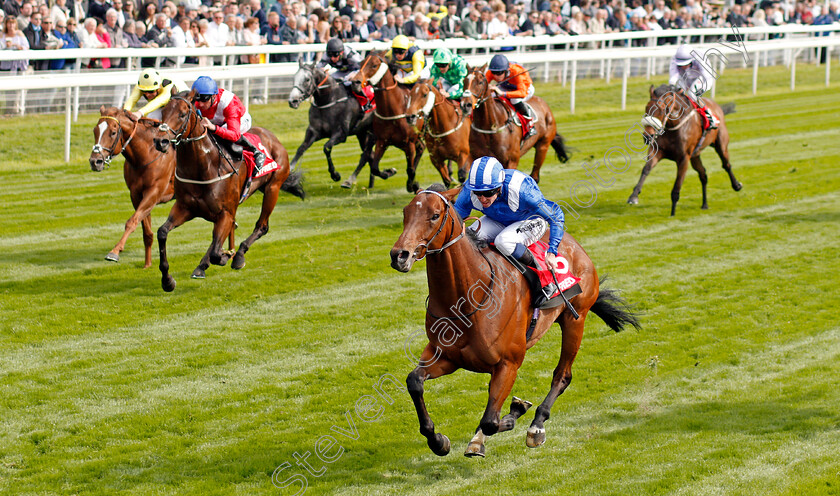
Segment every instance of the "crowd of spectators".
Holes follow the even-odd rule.
[[[173,0],[49,0],[4,0],[0,14],[0,48],[6,50],[120,47],[202,47],[280,45],[324,43],[334,36],[346,41],[388,41],[402,33],[414,41],[452,38],[497,39],[516,36],[593,34],[706,27],[734,27],[777,25],[790,23],[823,25],[838,22],[838,6],[835,1],[827,5],[816,0],[739,0],[729,9],[717,0],[510,0],[343,0],[281,0],[266,6],[258,0]],[[70,68],[75,59],[45,61],[1,61],[0,71],[57,70]],[[79,61],[85,68],[121,67],[126,61],[101,58]],[[214,57],[187,57],[179,61],[167,60],[163,64],[188,63],[207,65],[214,63]],[[292,55],[272,53],[268,62],[293,61]],[[257,55],[241,57],[240,63],[266,62]],[[141,59],[142,66],[154,65],[155,60]],[[660,38],[661,43],[674,42],[668,38]]]

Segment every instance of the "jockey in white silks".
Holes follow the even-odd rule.
[[[704,55],[696,51],[689,44],[683,44],[678,49],[670,64],[670,73],[669,84],[678,86],[698,107],[704,120],[704,130],[717,129],[719,122],[717,117],[713,115],[700,97],[703,93],[711,88],[715,78],[711,71],[711,67]]]

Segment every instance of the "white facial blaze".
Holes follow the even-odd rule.
[[[422,109],[422,113],[428,116],[430,113],[434,105],[435,101],[435,93],[430,91],[428,94],[426,103]]]
[[[99,123],[98,127],[99,131],[99,137],[97,143],[93,146],[94,152],[102,148],[101,142],[104,135],[107,131],[108,127],[107,123],[104,120]]]
[[[384,75],[388,69],[387,64],[381,63],[375,74],[369,79],[370,85],[374,85],[378,84],[381,79]]]

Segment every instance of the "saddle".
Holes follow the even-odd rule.
[[[565,302],[560,296],[561,290],[568,301],[583,292],[579,283],[580,279],[572,274],[568,263],[562,255],[558,254],[558,260],[561,266],[553,277],[545,261],[545,255],[549,246],[544,242],[538,241],[528,247],[538,264],[546,269],[538,271],[531,267],[523,273],[531,289],[533,307],[543,309],[553,308]],[[560,273],[563,269],[566,273]]]
[[[529,132],[532,126],[531,121],[528,117],[518,112],[515,107],[508,98],[501,96],[498,97],[518,119],[518,124],[522,129],[522,137],[526,136]],[[536,120],[536,113],[533,107],[526,102],[523,102],[525,106],[529,109],[529,114],[534,116]]]

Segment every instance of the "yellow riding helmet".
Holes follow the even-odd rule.
[[[162,78],[160,74],[157,70],[149,68],[142,71],[138,79],[138,88],[142,91],[154,91],[160,88],[162,84]]]
[[[397,35],[393,40],[391,45],[392,49],[400,49],[407,50],[410,45],[410,41],[408,37],[404,35]]]

